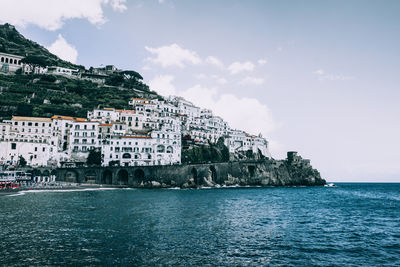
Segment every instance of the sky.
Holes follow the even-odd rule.
[[[113,64],[122,69],[132,69],[138,71],[150,87],[162,95],[179,95],[204,108],[209,108],[229,122],[233,128],[242,129],[252,134],[261,134],[269,140],[272,156],[277,159],[286,158],[286,151],[298,151],[301,156],[308,158],[326,180],[340,182],[400,182],[400,15],[400,1],[337,0],[333,1],[262,1],[128,0],[68,0],[18,0],[8,1],[0,0],[0,23],[11,23],[26,37],[44,46],[62,58],[87,67]]]

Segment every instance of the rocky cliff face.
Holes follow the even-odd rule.
[[[214,186],[232,186],[236,185],[243,186],[294,186],[298,185],[309,186],[317,186],[326,184],[326,180],[322,179],[319,172],[306,162],[291,163],[286,160],[266,160],[255,165],[250,165],[246,164],[240,167],[240,172],[236,173],[234,171],[227,173],[226,179],[218,182],[212,179],[212,173],[210,170],[208,175],[202,177],[200,185],[197,184],[189,179],[182,187]]]
[[[64,181],[78,183],[86,183],[116,185],[143,188],[162,188],[175,187],[188,188],[211,187],[234,186],[293,186],[297,185],[312,186],[324,185],[326,183],[317,170],[312,168],[308,160],[305,160],[295,154],[294,156],[284,160],[267,159],[250,161],[239,161],[220,163],[192,164],[157,166],[113,167],[93,167],[71,168],[61,168],[57,169],[57,181]]]

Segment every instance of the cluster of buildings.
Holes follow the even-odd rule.
[[[129,101],[130,109],[100,108],[89,111],[86,118],[81,118],[58,115],[48,118],[14,116],[13,118],[0,123],[0,165],[17,165],[22,156],[29,166],[64,166],[81,164],[85,163],[91,150],[101,152],[103,166],[117,165],[124,166],[136,166],[180,164],[182,149],[187,149],[193,146],[204,145],[217,142],[222,136],[231,154],[250,151],[269,157],[268,142],[261,136],[250,135],[243,131],[231,129],[223,119],[213,115],[212,110],[202,109],[180,97],[171,97],[167,99],[153,99],[133,98]]]
[[[103,67],[95,68],[91,68],[88,70],[84,70],[55,66],[48,66],[44,67],[36,66],[31,66],[31,65],[22,63],[23,56],[11,54],[0,52],[0,73],[14,73],[21,68],[22,73],[27,74],[46,74],[66,76],[66,77],[87,80],[100,84],[104,84],[107,78],[111,75],[115,73],[121,72],[121,70],[112,65],[108,65]]]

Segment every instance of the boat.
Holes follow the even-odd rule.
[[[0,174],[0,189],[17,189],[21,187],[21,183],[24,184],[28,182],[32,181],[32,176],[30,173],[26,173],[21,171],[1,171]]]
[[[324,185],[326,187],[335,187],[337,186],[333,183],[329,183]]]

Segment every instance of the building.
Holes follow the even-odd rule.
[[[7,73],[11,72],[15,72],[19,69],[23,67],[23,63],[21,61],[23,58],[23,56],[16,55],[4,53],[0,52],[0,72]]]
[[[132,98],[129,102],[131,109],[97,108],[87,113],[87,118],[79,118],[59,115],[55,115],[50,118],[27,117],[15,116],[10,120],[3,121],[0,125],[0,163],[10,165],[16,165],[21,155],[32,166],[45,166],[49,165],[60,166],[61,162],[75,165],[80,164],[85,164],[91,150],[100,151],[102,156],[102,165],[143,166],[181,164],[181,149],[188,149],[194,146],[217,143],[222,136],[225,144],[231,154],[251,155],[255,154],[270,157],[268,149],[268,142],[261,136],[251,135],[243,131],[230,128],[227,122],[220,117],[214,115],[211,110],[198,108],[181,97],[172,97],[168,99],[158,99]]]
[[[78,76],[79,74],[79,70],[77,69],[73,69],[56,66],[51,66],[47,67],[47,73],[49,74],[58,75],[73,76]]]
[[[0,138],[0,161],[10,165],[17,165],[21,155],[26,160],[28,165],[35,166],[47,166],[56,164],[53,160],[53,155],[57,152],[56,147],[56,138],[52,133],[52,120],[48,118],[28,117],[15,116],[11,119],[2,123],[2,128],[5,129]]]

